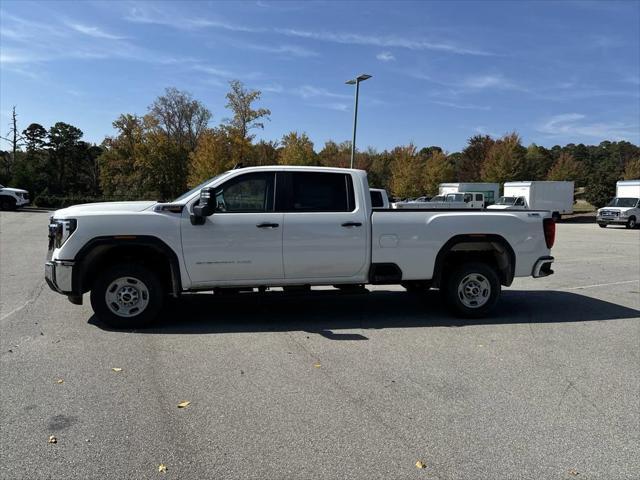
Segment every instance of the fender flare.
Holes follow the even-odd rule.
[[[85,260],[94,252],[96,248],[104,247],[108,247],[107,250],[112,247],[130,246],[148,248],[167,257],[169,262],[170,274],[170,288],[172,296],[178,297],[182,289],[179,260],[175,251],[162,240],[154,236],[140,235],[117,235],[115,236],[105,236],[95,237],[89,240],[79,251],[76,255],[73,261],[72,282],[72,288],[73,294],[82,295],[83,291],[83,287],[82,282],[86,267]]]

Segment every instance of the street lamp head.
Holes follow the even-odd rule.
[[[366,74],[362,74],[360,75],[354,79],[349,80],[345,82],[346,84],[351,85],[355,85],[355,84],[363,81],[368,79],[372,77],[371,75]]]

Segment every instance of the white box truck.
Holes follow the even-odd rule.
[[[618,181],[616,185],[616,197],[611,200],[604,208],[598,209],[596,219],[599,226],[603,228],[610,224],[625,225],[628,229],[636,228],[640,219],[640,180],[629,180],[625,181]]]
[[[487,206],[495,203],[499,196],[500,187],[498,183],[463,182],[462,182],[457,183],[441,183],[439,186],[439,195],[445,195],[451,193],[464,193],[468,192],[473,193],[482,193],[484,196],[484,200]]]
[[[553,217],[556,221],[560,219],[562,214],[569,214],[573,213],[574,198],[574,181],[522,181],[520,182],[508,182],[504,184],[504,188],[503,195],[496,204],[488,207],[490,209],[525,209],[550,211]]]

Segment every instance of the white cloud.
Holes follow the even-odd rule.
[[[567,113],[553,116],[540,124],[536,129],[540,132],[552,136],[561,136],[568,137],[572,136],[589,137],[604,139],[623,140],[634,139],[638,138],[640,131],[640,126],[637,124],[630,124],[617,121],[615,122],[586,122],[587,116],[579,113]]]
[[[376,55],[377,59],[384,62],[393,61],[395,60],[395,56],[390,52],[386,51],[383,51]]]
[[[125,38],[117,35],[111,34],[102,30],[98,27],[94,26],[89,26],[77,23],[67,23],[68,26],[74,30],[85,35],[90,36],[96,38],[114,40],[121,40]]]
[[[274,46],[245,43],[239,43],[234,46],[242,48],[287,56],[298,57],[314,57],[319,55],[318,53],[309,49],[295,45],[282,45]]]
[[[285,29],[275,29],[275,32],[288,36],[310,39],[343,44],[364,45],[382,47],[393,47],[404,48],[412,50],[426,50],[439,51],[456,54],[467,55],[489,56],[495,54],[487,51],[476,49],[461,47],[452,43],[438,42],[432,42],[421,39],[415,39],[398,36],[382,36],[366,35],[325,31],[310,31],[287,28]]]
[[[310,85],[304,85],[299,87],[292,90],[293,91],[290,92],[303,98],[322,97],[341,99],[347,99],[351,98],[351,95],[335,93],[331,92],[324,88],[315,87]]]
[[[485,89],[489,88],[506,89],[522,89],[514,83],[503,76],[498,74],[499,75],[476,75],[465,78],[459,85],[466,88],[475,89]]]
[[[443,101],[435,101],[434,99],[431,103],[447,107],[458,109],[482,110],[487,111],[491,109],[491,106],[486,106],[471,104],[463,104],[451,102]]]
[[[310,106],[319,108],[323,108],[342,112],[345,112],[349,110],[349,105],[347,104],[336,102],[330,102],[326,103],[320,103],[310,104]]]

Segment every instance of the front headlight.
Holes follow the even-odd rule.
[[[49,226],[50,230],[50,238],[52,235],[55,248],[60,248],[77,228],[77,219],[53,219]]]

